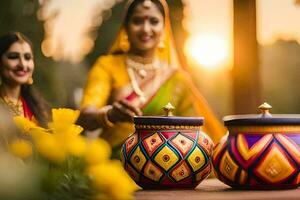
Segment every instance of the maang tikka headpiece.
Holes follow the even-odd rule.
[[[150,8],[152,4],[152,1],[150,0],[146,0],[143,2],[143,6],[146,8]]]

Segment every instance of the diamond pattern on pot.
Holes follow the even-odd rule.
[[[135,134],[133,135],[127,139],[125,143],[126,145],[125,149],[126,151],[127,156],[132,149],[138,142],[138,136],[139,135]]]
[[[158,182],[163,175],[163,173],[159,168],[155,166],[155,164],[150,161],[149,160],[144,169],[144,175],[148,178],[154,181]]]
[[[164,140],[160,137],[158,133],[154,133],[154,134],[148,137],[143,140],[143,145],[145,148],[149,156],[151,157],[154,152],[164,143]]]
[[[300,146],[296,145],[298,144],[290,138],[292,135],[290,137],[282,134],[275,134],[276,139],[282,144],[283,144],[286,149],[287,149],[290,154],[298,163],[300,166]]]
[[[282,181],[287,178],[294,174],[297,170],[296,168],[286,156],[282,149],[276,144],[273,144],[269,151],[268,151],[254,171],[256,175],[261,177],[266,181],[270,183],[276,183]]]
[[[180,151],[183,156],[187,156],[185,155],[189,152],[193,145],[193,141],[188,138],[187,137],[180,133],[176,136],[176,137],[171,140],[171,143]]]
[[[192,152],[189,156],[187,160],[189,164],[190,164],[193,169],[194,172],[198,171],[201,168],[206,164],[206,159],[202,151],[196,146]]]
[[[260,139],[253,144],[254,145],[249,145],[249,143],[248,143],[245,135],[241,134],[240,133],[237,137],[237,143],[240,145],[237,145],[237,148],[240,154],[243,158],[246,162],[247,161],[256,156],[259,155],[259,151],[260,152],[267,147],[267,146],[271,141],[273,137],[272,134],[266,134],[265,136],[261,137],[258,138]],[[249,137],[251,137],[251,135],[247,137],[248,139],[249,140],[250,140]]]
[[[211,139],[203,132],[200,132],[203,134],[199,134],[198,139],[198,141],[197,141],[200,146],[209,154],[207,155],[212,155],[213,147],[214,145]]]
[[[235,177],[238,170],[238,166],[233,160],[230,156],[228,152],[229,151],[226,151],[223,156],[220,163],[220,170],[221,174],[230,180],[233,181],[235,180]]]
[[[140,173],[147,160],[140,148],[139,145],[131,156],[130,161],[133,166],[134,166]]]
[[[179,160],[179,158],[176,153],[167,146],[164,146],[156,155],[154,158],[155,162],[160,166],[167,171],[168,170],[176,164]]]
[[[196,174],[196,180],[199,181],[203,180],[204,179],[211,173],[212,167],[210,163],[208,163],[208,165],[202,170]]]
[[[126,165],[125,168],[128,173],[133,180],[138,181],[139,180],[139,176],[140,176],[138,172],[135,172],[137,171],[133,169],[130,165]]]
[[[176,166],[174,170],[173,169],[171,173],[170,173],[173,178],[177,181],[180,181],[190,176],[191,175],[191,171],[186,163],[187,162],[182,161],[181,163]]]

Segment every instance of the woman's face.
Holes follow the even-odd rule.
[[[1,58],[0,69],[1,76],[4,82],[15,85],[22,85],[27,83],[29,78],[33,76],[32,75],[34,68],[33,54],[30,46],[27,42],[23,41],[22,42],[18,41],[14,43],[13,43],[7,51],[3,54]]]
[[[143,51],[147,51],[155,49],[159,42],[164,30],[164,18],[162,14],[156,5],[153,2],[150,7],[146,7],[141,3],[135,7],[132,15],[129,20],[128,24],[127,29],[128,38],[132,48],[136,50]]]

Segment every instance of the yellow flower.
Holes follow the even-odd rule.
[[[60,163],[64,161],[67,155],[66,148],[66,144],[63,144],[68,141],[60,141],[52,134],[46,134],[39,136],[37,140],[35,140],[36,148],[40,155],[52,162],[56,163]]]
[[[33,122],[32,122],[26,118],[25,117],[17,116],[13,118],[16,125],[23,133],[27,133],[33,128],[37,127],[37,125]]]
[[[80,135],[80,134],[83,130],[84,129],[80,126],[76,125],[72,124],[74,125],[70,125],[67,130],[64,131],[67,133],[73,135]]]
[[[106,161],[110,158],[111,154],[111,148],[109,144],[105,140],[98,138],[100,139],[89,141],[88,144],[87,149],[85,153],[85,160],[86,158],[87,163],[92,165],[94,164],[98,164]]]
[[[66,124],[62,122],[60,123],[49,123],[48,125],[53,134],[56,134],[63,138],[61,139],[66,139],[71,136],[75,136],[80,135],[80,134],[83,130],[84,129],[80,126],[72,124]]]
[[[56,123],[52,123],[50,127],[50,129],[54,137],[59,141],[63,142],[66,149],[69,154],[76,156],[81,156],[85,153],[86,147],[86,142],[84,138],[80,136],[80,134],[83,130],[83,128],[77,125],[72,124]]]
[[[123,169],[120,162],[118,161],[109,161],[104,163],[90,167],[87,172],[89,176],[90,176],[95,189],[103,193],[103,192],[112,199],[120,200],[123,199],[133,199],[133,195],[132,197],[133,192],[137,190],[138,188],[136,185]],[[101,198],[101,196],[98,197]]]
[[[42,137],[51,133],[50,130],[39,127],[34,127],[36,128],[32,128],[29,132],[32,137],[36,143],[41,137]]]
[[[67,135],[65,136],[69,137],[69,134],[75,135],[79,135],[83,130],[83,128],[77,125],[75,125],[75,123],[80,113],[81,112],[77,110],[65,109],[52,109],[52,114],[53,122],[49,123],[48,125],[54,134]]]
[[[52,115],[53,123],[73,124],[75,124],[76,121],[79,116],[80,112],[79,110],[75,110],[69,109],[62,108],[58,109],[52,109]]]
[[[71,155],[78,156],[78,157],[84,155],[85,152],[87,147],[85,138],[84,138],[81,136],[73,136],[69,138],[67,142],[67,150]]]
[[[15,122],[17,125],[23,132],[30,133],[35,143],[38,153],[45,158],[52,162],[59,163],[63,162],[68,154],[76,156],[81,156],[85,154],[86,146],[86,142],[84,138],[79,135],[83,130],[83,128],[79,126],[74,124],[79,116],[80,111],[76,110],[66,109],[52,109],[52,117],[53,121],[48,124],[50,129],[45,129],[36,125],[32,122],[23,117],[16,117]],[[105,155],[111,150],[108,150],[103,142],[97,142],[100,143],[100,147],[96,145],[91,145],[94,149],[98,150],[100,149],[105,151]],[[94,158],[99,160],[99,155]],[[110,156],[103,156],[100,159],[104,157],[108,157]]]
[[[32,145],[28,141],[22,140],[16,140],[10,144],[10,151],[16,156],[23,159],[27,158],[32,155]]]

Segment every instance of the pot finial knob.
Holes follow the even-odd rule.
[[[173,115],[172,111],[173,112],[175,108],[170,102],[168,104],[163,107],[163,108],[165,112],[165,116],[173,116]]]
[[[262,118],[263,117],[271,117],[272,116],[270,112],[270,110],[272,107],[272,106],[265,102],[266,103],[264,103],[258,107],[261,111]]]

